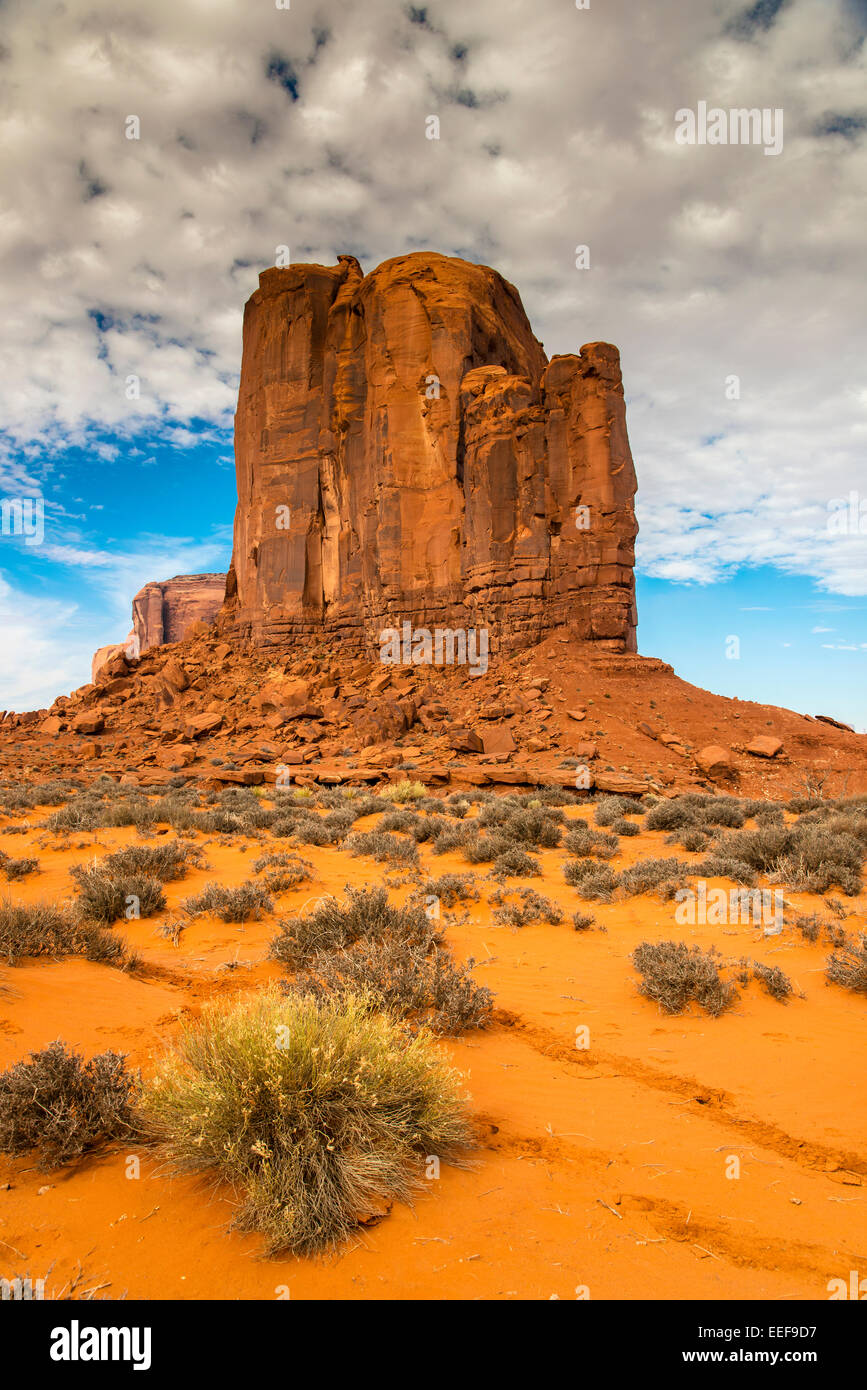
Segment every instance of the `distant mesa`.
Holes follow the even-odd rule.
[[[218,628],[225,639],[288,647],[316,635],[332,636],[348,650],[371,651],[383,628],[409,621],[418,627],[487,628],[492,651],[537,643],[550,628],[567,625],[574,637],[617,651],[636,651],[634,564],[636,478],[627,435],[619,353],[611,344],[595,342],[549,361],[532,331],[517,290],[494,270],[456,258],[423,251],[387,261],[365,277],[355,257],[341,254],[335,267],[301,264],[264,271],[245,309],[235,448],[238,494],[233,551]],[[142,649],[178,639],[192,620],[212,621],[223,601],[223,576],[206,575],[146,585],[133,602],[133,627]]]
[[[211,625],[218,616],[225,596],[226,574],[201,574],[175,577],[165,581],[147,583],[134,597],[132,607],[133,628],[123,643],[100,648],[92,659],[92,680],[96,679],[98,671],[116,656],[123,654],[130,660],[134,660],[150,648],[182,640],[196,621]]]

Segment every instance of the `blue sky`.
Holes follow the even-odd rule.
[[[549,356],[601,338],[621,347],[630,436],[639,480],[639,644],[700,685],[867,725],[867,520],[841,535],[828,529],[829,507],[852,492],[867,513],[867,283],[862,264],[867,208],[866,0],[660,0],[651,8],[615,0],[580,11],[560,0],[450,0],[422,5],[293,0],[290,11],[232,0],[154,0],[144,9],[102,0],[57,10],[6,0],[0,67],[0,161],[8,202],[0,214],[0,497],[45,497],[45,542],[37,547],[0,534],[0,709],[38,707],[88,679],[92,650],[127,634],[131,597],[146,580],[227,567],[235,496],[231,441],[243,304],[283,245],[295,259],[333,264],[339,251],[356,254],[364,267],[423,246],[493,265],[515,284]],[[754,147],[679,146],[674,112],[698,104],[783,109],[786,140],[778,157]],[[740,660],[725,659],[725,637],[741,637]],[[590,268],[576,269],[576,245],[590,246]],[[440,116],[441,139],[425,139],[429,115]],[[140,122],[139,139],[125,138],[131,114]]]

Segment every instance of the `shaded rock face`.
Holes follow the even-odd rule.
[[[133,630],[135,646],[134,656],[153,647],[181,640],[195,622],[213,623],[219,612],[225,596],[226,576],[221,574],[204,574],[187,576],[177,576],[164,582],[148,582],[133,599]]]
[[[352,646],[375,648],[385,627],[487,627],[492,649],[537,641],[547,628],[568,622],[576,636],[634,652],[636,619],[634,592],[635,475],[628,442],[618,351],[598,342],[549,362],[533,334],[516,290],[491,269],[433,253],[418,253],[390,260],[365,277],[353,257],[341,256],[336,267],[301,265],[265,271],[245,310],[242,369],[235,432],[238,505],[222,628],[226,632],[276,644],[323,632],[341,633]]]
[[[122,656],[129,661],[135,660],[139,654],[138,640],[134,631],[131,631],[123,643],[105,646],[97,650],[92,659],[91,674],[92,681],[96,681],[99,671],[118,656]]]

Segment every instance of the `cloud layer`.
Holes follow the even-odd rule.
[[[228,427],[237,387],[242,304],[283,245],[295,260],[333,261],[341,250],[355,253],[367,269],[395,254],[425,246],[493,264],[519,287],[531,320],[549,355],[601,337],[620,345],[640,491],[640,565],[650,575],[709,583],[745,565],[769,563],[845,595],[867,594],[866,532],[829,530],[829,503],[865,485],[865,278],[863,272],[867,130],[864,0],[660,0],[652,6],[612,0],[581,10],[560,0],[449,0],[403,8],[385,0],[364,4],[205,0],[120,7],[112,0],[59,8],[7,0],[0,68],[4,209],[0,214],[0,417],[6,433],[0,487],[6,494],[39,482],[58,443],[86,443],[99,431],[105,468],[113,463],[106,435],[160,437],[198,421]],[[785,142],[778,158],[751,146],[683,146],[674,141],[676,110],[703,102],[720,107],[783,108]],[[89,497],[85,550],[100,555],[98,483]],[[575,247],[590,247],[590,269],[575,269]],[[425,138],[430,115],[439,117],[439,140]]]

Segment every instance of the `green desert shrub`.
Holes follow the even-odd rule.
[[[710,841],[710,836],[709,832],[698,827],[685,827],[666,836],[665,843],[678,846],[690,852],[701,852],[706,849]]]
[[[138,1087],[137,1079],[125,1070],[125,1056],[109,1051],[86,1060],[57,1040],[0,1074],[0,1151],[12,1155],[35,1152],[40,1169],[58,1168],[109,1142],[128,1137],[136,1128],[133,1106]]]
[[[185,1023],[178,1046],[165,1058],[144,1095],[143,1108],[153,1135],[176,1170],[211,1174],[232,1184],[240,1197],[234,1226],[263,1234],[267,1252],[305,1255],[330,1247],[352,1235],[361,1221],[380,1214],[390,1201],[409,1201],[417,1187],[424,1155],[452,1158],[471,1143],[471,1127],[456,1073],[445,1064],[427,1030],[413,1034],[373,1007],[371,996],[284,994],[272,988],[230,1004],[220,1001],[207,1006],[200,1019]]]
[[[744,862],[752,868],[794,888],[821,894],[836,886],[852,897],[860,892],[862,863],[865,852],[864,846],[856,836],[824,824],[797,823],[789,826],[772,825],[722,834],[713,846],[715,854]]]
[[[107,926],[124,917],[135,918],[152,916],[166,907],[165,893],[159,879],[143,873],[109,873],[97,864],[91,867],[75,866],[69,871],[77,886],[77,906],[83,917],[92,922]]]
[[[652,942],[644,941],[632,952],[632,961],[641,976],[639,992],[656,1003],[664,1012],[671,1015],[681,1014],[693,1001],[715,1018],[731,1007],[739,997],[736,987],[720,975],[716,949],[705,950],[697,945],[688,948],[683,942],[667,941]]]
[[[199,893],[186,899],[183,904],[184,910],[190,914],[211,913],[227,923],[238,923],[261,918],[262,914],[273,909],[273,902],[265,886],[259,882],[249,881],[236,886],[230,886],[214,883],[209,884]]]
[[[380,795],[384,801],[399,803],[417,801],[427,796],[426,788],[421,782],[404,779],[385,788]]]

